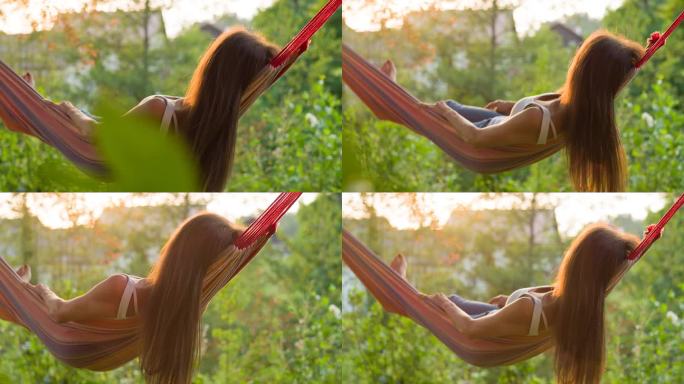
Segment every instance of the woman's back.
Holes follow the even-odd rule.
[[[547,315],[549,311],[549,306],[544,305],[551,303],[547,300],[544,299],[553,292],[553,286],[540,286],[538,287],[527,287],[518,289],[510,294],[507,299],[504,306],[507,306],[522,298],[529,298],[532,302],[532,312],[530,318],[530,322],[528,336],[537,336],[541,331],[545,331],[549,329],[549,321]]]

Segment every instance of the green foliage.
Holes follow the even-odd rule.
[[[0,36],[31,55],[2,57],[13,66],[34,66],[42,70],[34,73],[39,91],[53,100],[67,99],[85,109],[92,108],[102,101],[107,105],[132,107],[144,97],[153,93],[182,95],[201,55],[212,41],[211,36],[194,25],[173,39],[167,39],[156,23],[150,22],[150,42],[145,45],[139,27],[146,24],[144,12],[120,12],[104,14],[72,14],[62,17],[53,30],[15,38]],[[339,191],[341,175],[340,97],[341,89],[340,39],[341,35],[341,12],[337,13],[316,35],[308,52],[252,107],[239,124],[235,169],[226,189],[246,191],[298,190],[303,191]],[[195,171],[191,172],[186,154],[173,143],[150,132],[134,132],[133,125],[107,115],[103,131],[99,136],[103,156],[114,170],[114,179],[101,180],[82,173],[66,162],[57,151],[31,138],[20,138],[0,127],[0,168],[8,171],[0,173],[0,190],[32,191],[127,190],[196,190]],[[237,21],[281,44],[286,43],[323,4],[322,0],[297,1],[279,0],[247,22],[228,15],[221,20]],[[162,14],[151,9],[153,21]],[[155,166],[150,148],[155,148]]]
[[[280,80],[280,84],[274,89],[270,91],[278,100],[291,89],[305,91],[315,86],[321,77],[325,77],[326,90],[334,95],[341,95],[342,77],[341,63],[342,13],[339,9],[329,20],[325,26],[316,33],[307,52],[299,58],[298,64],[290,69],[287,76]],[[278,0],[272,6],[256,15],[252,21],[253,28],[282,46],[287,43],[302,26],[321,9],[328,0]]]
[[[618,110],[618,115],[622,120],[623,142],[628,154],[630,180],[629,184],[634,191],[680,191],[684,183],[684,129],[684,113],[680,99],[675,99],[672,93],[674,89],[661,79],[653,83],[649,91],[641,94],[631,100],[623,100]]]
[[[109,176],[115,181],[110,187],[117,190],[134,192],[167,191],[194,191],[199,189],[199,173],[192,160],[192,156],[187,146],[176,137],[166,135],[149,122],[130,117],[118,118],[121,113],[115,109],[104,107],[97,112],[102,118],[103,123],[95,128],[96,141],[102,157],[108,168]]]
[[[310,90],[294,90],[277,99],[278,95],[264,94],[264,103],[256,103],[243,119],[236,149],[235,171],[228,185],[228,189],[234,191],[278,191],[295,189],[299,191],[327,191],[332,192],[341,190],[341,138],[340,127],[342,119],[339,96],[325,89],[323,78],[310,85]]]

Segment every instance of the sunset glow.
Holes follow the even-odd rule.
[[[345,0],[343,6],[343,17],[347,26],[359,32],[379,30],[383,21],[388,28],[400,28],[403,24],[403,17],[411,12],[432,9],[436,11],[474,9],[481,7],[483,2],[479,0],[388,0],[380,2],[363,0]],[[623,0],[578,0],[574,1],[554,0],[524,0],[517,2],[503,0],[499,2],[500,6],[519,4],[513,13],[517,31],[523,35],[536,29],[543,23],[560,19],[566,16],[578,13],[584,13],[593,18],[601,18],[608,9],[613,9],[622,4]]]
[[[20,34],[29,33],[34,30],[44,30],[49,29],[53,26],[54,18],[61,13],[91,11],[95,10],[109,12],[119,9],[130,10],[141,9],[145,1],[117,0],[104,0],[100,1],[86,0],[28,0],[24,1],[10,0],[0,0],[0,31],[12,34]],[[197,22],[207,21],[226,13],[233,13],[244,19],[251,19],[258,11],[271,5],[275,0],[253,0],[249,1],[235,0],[205,0],[201,2],[190,0],[177,0],[171,3],[165,0],[152,0],[152,6],[161,8],[164,16],[164,21],[168,35],[172,37],[176,35],[185,27]]]
[[[667,203],[666,195],[634,193],[622,194],[596,194],[567,193],[563,194],[542,194],[536,195],[540,204],[547,202],[557,202],[556,212],[560,233],[572,236],[589,223],[606,220],[612,216],[626,214],[637,220],[643,220],[649,212],[661,209]],[[491,199],[482,199],[483,195],[478,193],[462,193],[452,194],[448,193],[426,194],[418,193],[416,197],[420,211],[435,218],[439,227],[446,223],[454,210],[459,208],[475,210],[494,209],[510,209],[511,205],[520,201],[515,194],[497,196]],[[399,194],[369,194],[369,199],[379,216],[387,218],[392,226],[399,229],[416,229],[421,225],[420,221],[411,211],[405,200]],[[343,217],[357,219],[366,217],[360,194],[344,193],[343,198]]]
[[[27,203],[32,214],[36,215],[43,225],[52,228],[67,228],[73,226],[67,214],[67,206],[73,206],[74,210],[84,212],[76,220],[77,224],[82,225],[93,219],[97,219],[106,208],[118,206],[128,207],[170,204],[178,204],[182,202],[184,194],[167,194],[161,193],[153,194],[107,193],[85,193],[81,194],[30,194]],[[279,193],[243,193],[201,194],[191,194],[191,201],[203,201],[207,203],[207,211],[217,213],[231,220],[235,220],[242,217],[254,215],[264,210],[277,197]],[[11,205],[18,203],[17,195],[6,193],[0,193],[0,218],[14,218],[19,217]],[[307,204],[312,202],[318,194],[312,193],[304,193],[288,212],[296,213],[302,203]]]

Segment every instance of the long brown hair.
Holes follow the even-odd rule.
[[[565,254],[556,278],[554,293],[558,305],[552,330],[555,340],[555,370],[558,383],[594,384],[599,382],[604,368],[605,343],[604,336],[604,309],[605,299],[617,276],[625,269],[628,254],[638,245],[638,237],[620,231],[604,224],[597,224],[585,228],[574,240]]]
[[[626,183],[626,160],[615,119],[614,105],[617,94],[633,75],[635,70],[634,65],[643,55],[645,50],[640,44],[620,36],[603,31],[597,31],[588,37],[577,52],[570,66],[564,86],[560,90],[562,104],[567,106],[567,113],[565,117],[565,135],[566,152],[571,178],[575,188],[580,191],[623,191]]]
[[[155,384],[180,383],[190,383],[194,366],[199,356],[201,324],[201,295],[204,278],[210,265],[229,249],[240,232],[225,219],[215,214],[203,213],[190,218],[179,227],[164,246],[158,261],[147,278],[152,287],[144,309],[141,314],[144,318],[141,333],[142,348],[140,358],[140,365],[147,382]]]
[[[184,128],[181,133],[189,143],[200,168],[203,191],[222,191],[232,171],[240,103],[243,93],[256,76],[278,52],[278,48],[259,35],[248,32],[243,28],[238,27],[226,31],[217,38],[201,58],[187,89],[184,102],[190,109],[188,124],[184,124]]]

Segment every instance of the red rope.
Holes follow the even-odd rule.
[[[684,19],[684,9],[675,20],[661,36],[658,32],[654,32],[651,36],[651,38],[656,40],[648,48],[645,54],[635,65],[637,69],[647,62],[655,53],[659,48],[665,45],[666,40],[679,25]]]
[[[289,209],[297,200],[301,196],[301,192],[285,192],[280,194],[258,218],[251,223],[235,242],[235,246],[239,249],[243,249],[251,245],[258,239],[267,234],[274,234],[276,225]]]
[[[300,31],[271,61],[270,65],[273,67],[278,67],[285,62],[292,56],[301,54],[306,50],[309,41],[312,37],[327,21],[337,10],[342,4],[342,0],[329,0],[326,4]]]
[[[638,260],[660,236],[661,231],[669,221],[684,204],[684,193],[682,193],[673,205],[643,239],[636,248],[632,251],[628,257],[629,260]]]

